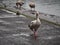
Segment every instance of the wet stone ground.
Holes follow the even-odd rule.
[[[44,21],[42,21],[42,23],[40,27],[37,32],[38,36],[36,40],[35,40],[33,36],[31,36],[32,32],[29,28],[28,25],[32,19],[30,19],[24,16],[20,15],[21,16],[17,16],[14,14],[10,13],[0,10],[0,45],[60,45],[60,27],[49,23]]]

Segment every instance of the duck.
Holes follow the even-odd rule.
[[[30,22],[32,23],[28,24],[28,28],[29,27],[32,32],[33,30],[33,35],[36,36],[37,36],[37,33],[36,33],[41,24],[41,22],[39,16],[39,12],[36,12],[36,19]]]
[[[20,6],[20,9],[21,7],[24,3],[25,2],[21,0],[17,0],[16,5],[18,9],[18,6]]]
[[[32,0],[29,4],[29,6],[31,9],[31,11],[34,11],[32,9],[34,9],[35,12],[35,4]]]

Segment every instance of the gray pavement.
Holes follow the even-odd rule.
[[[42,23],[40,27],[37,32],[38,36],[36,40],[35,40],[33,36],[31,36],[32,32],[28,27],[28,24],[31,23],[29,22],[33,20],[31,19],[21,15],[20,16],[14,15],[16,14],[11,13],[1,10],[0,11],[0,45],[60,45],[60,27],[53,24],[47,23],[49,22],[42,21]]]

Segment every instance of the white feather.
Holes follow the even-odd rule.
[[[34,20],[30,22],[33,24],[36,24],[36,20]]]
[[[39,18],[36,20],[31,21],[31,24],[41,24],[41,22]]]

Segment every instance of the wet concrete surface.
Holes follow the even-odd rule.
[[[36,41],[32,35],[31,37],[32,31],[29,29],[28,24],[31,23],[29,22],[33,20],[31,19],[21,15],[19,16],[15,15],[11,13],[10,13],[0,10],[0,45],[60,45],[60,27],[49,23],[44,21],[42,21],[42,23],[40,27],[37,32],[38,35]]]

